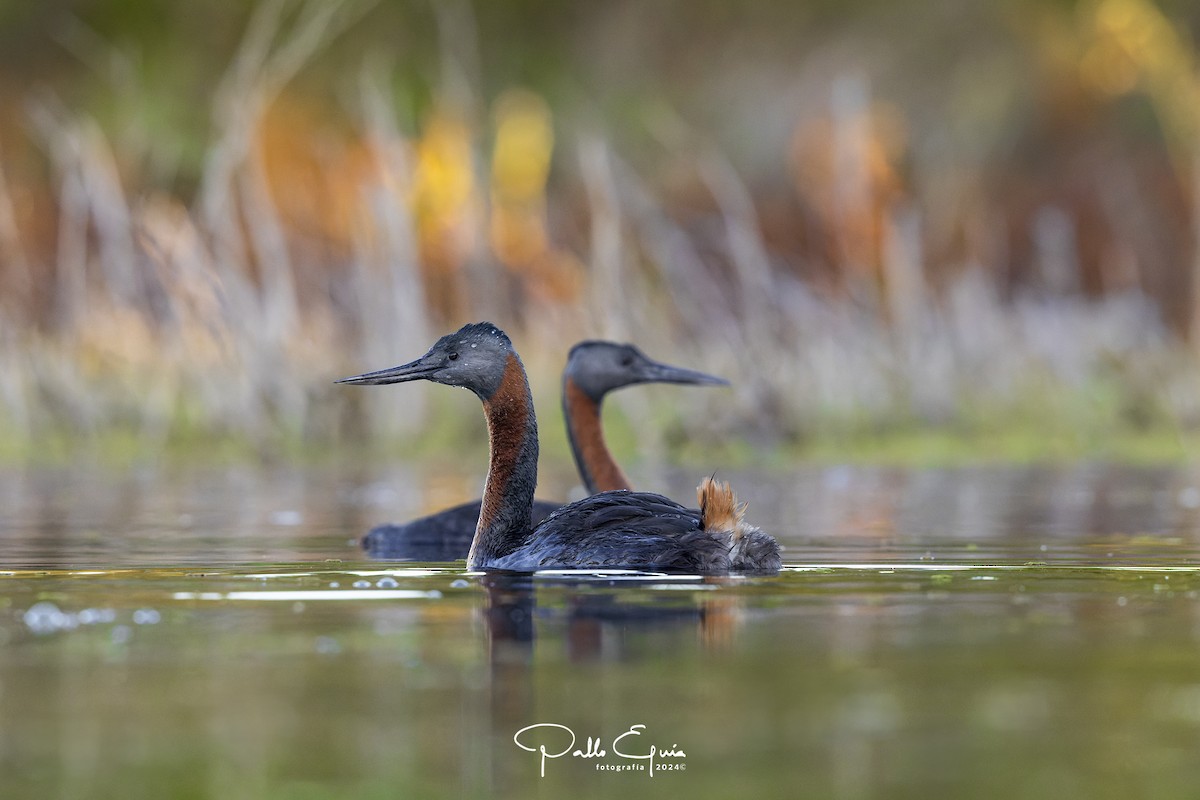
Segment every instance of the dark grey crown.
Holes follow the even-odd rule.
[[[633,345],[600,340],[588,340],[577,344],[570,351],[564,377],[571,381],[594,401],[599,402],[605,393],[630,385],[653,382],[704,385],[725,385],[724,380],[706,374],[653,361]]]
[[[468,340],[472,337],[489,337],[498,339],[511,349],[512,343],[508,336],[500,329],[492,323],[483,320],[483,322],[471,323],[464,326],[457,332],[449,336],[463,337],[464,340]]]

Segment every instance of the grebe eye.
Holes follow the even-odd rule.
[[[458,352],[452,352],[448,354],[448,359],[452,361],[457,360],[458,356]]]

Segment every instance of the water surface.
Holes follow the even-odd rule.
[[[781,538],[787,567],[778,577],[712,578],[623,574],[509,576],[466,573],[460,563],[372,563],[357,550],[356,539],[373,522],[410,517],[462,497],[408,470],[314,469],[103,472],[90,469],[8,471],[0,482],[0,760],[7,797],[371,798],[488,796],[1185,797],[1200,783],[1200,475],[1187,469],[1060,468],[923,471],[833,468],[731,474],[757,522]],[[693,477],[667,470],[634,478],[678,497],[691,496]]]

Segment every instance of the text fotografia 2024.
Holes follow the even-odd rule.
[[[609,749],[603,748],[601,738],[588,736],[585,748],[575,748],[577,737],[570,727],[556,723],[537,723],[518,730],[512,739],[524,751],[539,753],[540,776],[544,778],[546,760],[568,756],[584,759],[605,759],[610,755],[623,761],[617,762],[596,762],[596,771],[645,771],[652,777],[661,771],[686,771],[686,754],[675,742],[668,748],[661,748],[654,744],[640,746],[632,737],[641,737],[646,728],[645,724],[635,724],[612,740]]]

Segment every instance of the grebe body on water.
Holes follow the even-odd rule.
[[[481,510],[467,560],[468,568],[522,571],[581,568],[619,568],[701,573],[778,570],[781,564],[776,540],[745,523],[731,491],[710,481],[700,486],[701,515],[659,495],[625,490],[605,492],[562,507],[534,526],[532,516],[538,449],[536,417],[524,368],[507,335],[490,323],[476,323],[441,338],[423,357],[405,365],[344,379],[340,383],[372,385],[425,380],[471,389],[483,403],[489,431],[490,457]]]
[[[632,488],[628,479],[615,461],[604,439],[601,418],[602,399],[610,392],[629,386],[648,383],[664,383],[688,385],[728,385],[728,381],[705,373],[653,361],[632,345],[599,340],[591,340],[577,343],[569,353],[562,380],[562,404],[568,439],[578,471],[588,494]],[[480,516],[482,500],[476,500],[401,524],[384,524],[371,529],[363,538],[363,546],[369,555],[379,558],[420,558],[424,560],[454,560],[466,557]],[[535,525],[561,507],[562,503],[534,499],[530,522]]]

